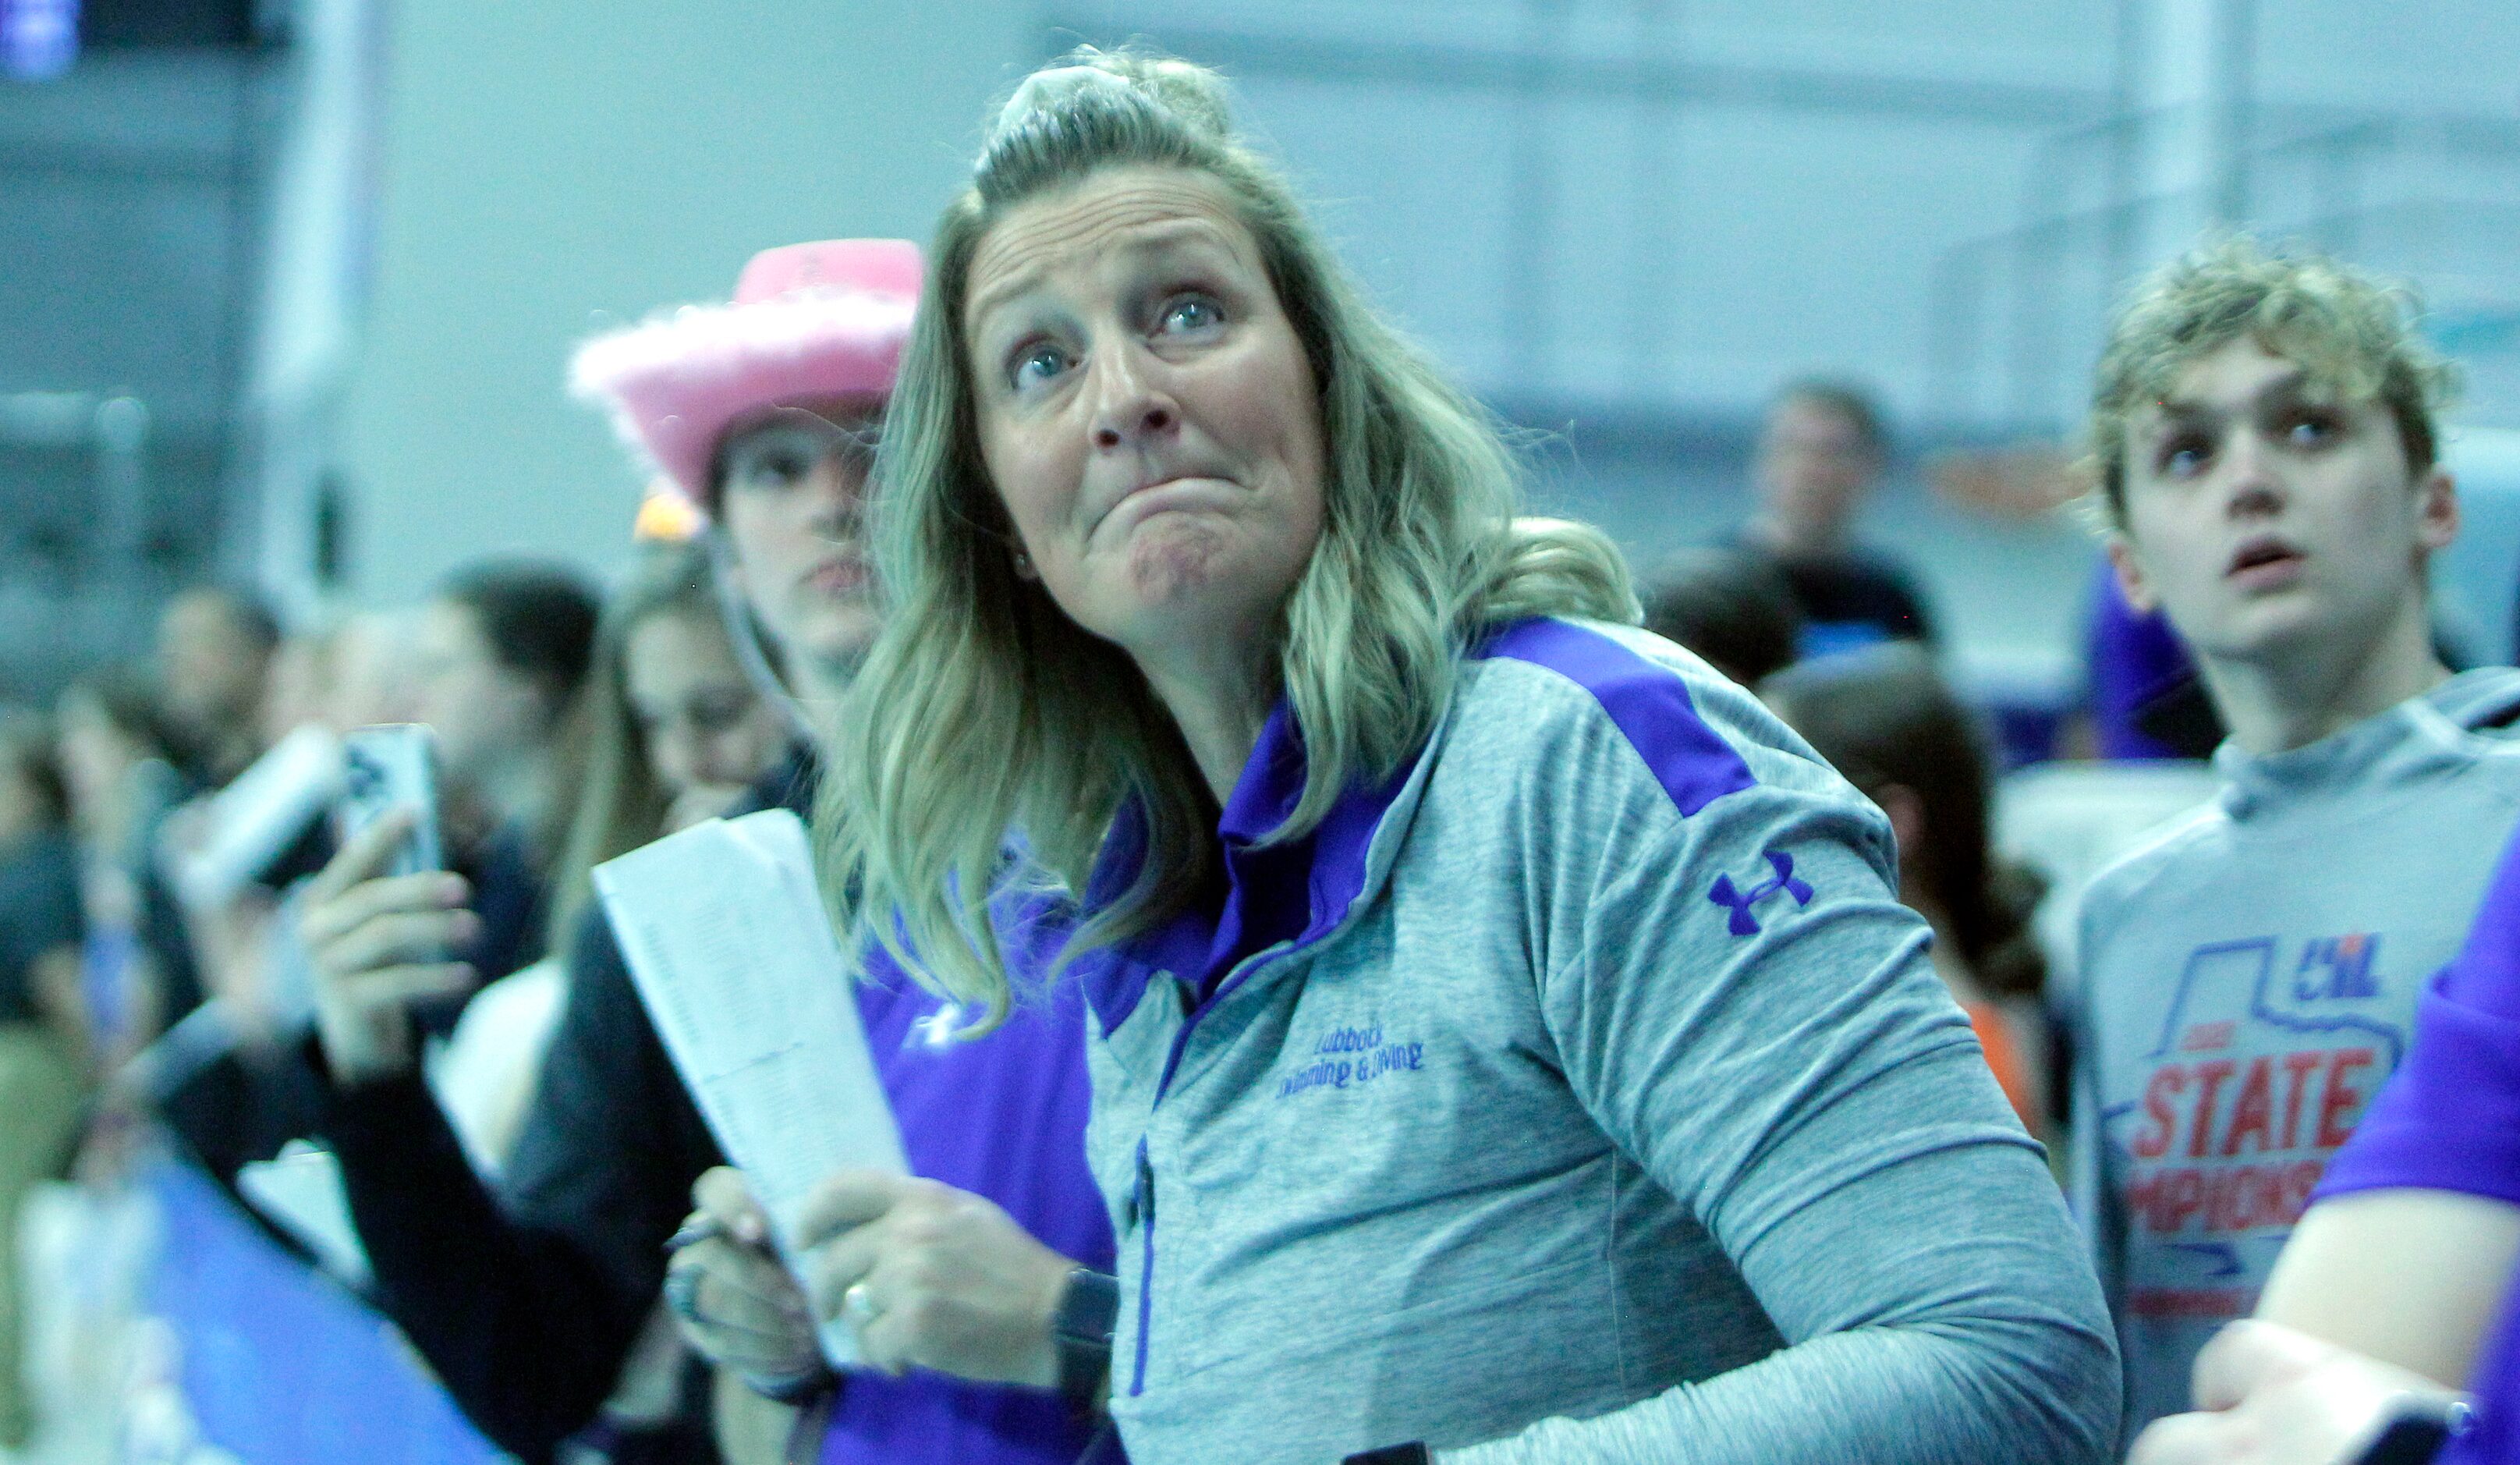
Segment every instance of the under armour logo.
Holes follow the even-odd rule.
[[[1768,896],[1780,891],[1791,895],[1799,906],[1808,906],[1814,895],[1813,887],[1794,876],[1791,855],[1771,849],[1764,855],[1776,873],[1773,878],[1744,892],[1739,890],[1728,874],[1719,875],[1708,896],[1711,902],[1727,907],[1730,911],[1729,934],[1738,937],[1758,934],[1762,928],[1751,913],[1753,907]]]

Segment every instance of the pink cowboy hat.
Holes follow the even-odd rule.
[[[698,506],[710,504],[710,471],[721,437],[734,423],[766,407],[807,400],[889,394],[921,289],[923,265],[917,246],[901,240],[843,240],[800,244],[765,251],[746,263],[727,305],[687,305],[583,343],[574,354],[568,375],[571,394],[607,408],[622,439],[649,458]]]

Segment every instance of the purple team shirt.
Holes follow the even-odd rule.
[[[857,995],[871,1052],[897,1119],[911,1172],[989,1198],[1049,1248],[1102,1272],[1113,1270],[1113,1238],[1107,1212],[1086,1167],[1083,1133],[1091,1106],[1084,1061],[1084,1001],[1072,983],[1018,991],[1017,1005],[1004,1027],[978,1041],[954,1041],[949,1032],[968,1017],[921,988],[878,951]],[[898,1379],[854,1370],[845,1378],[819,1457],[830,1465],[874,1461],[966,1461],[980,1465],[1072,1465],[1095,1440],[1099,1424],[1089,1411],[1052,1392],[974,1383],[921,1370]],[[1044,974],[1068,930],[1062,913],[1044,907],[1002,918],[1000,932],[1017,971]]]
[[[2463,949],[2421,997],[2408,1058],[2371,1106],[2353,1139],[2333,1158],[2314,1200],[2380,1188],[2417,1188],[2479,1195],[2520,1206],[2520,839],[2508,845]],[[2502,1316],[2485,1350],[2471,1385],[2479,1400],[2479,1429],[2446,1447],[2437,1465],[2512,1465],[2520,1460],[2520,1310],[2506,1294]]]

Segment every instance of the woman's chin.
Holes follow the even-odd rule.
[[[1127,568],[1132,589],[1141,602],[1154,607],[1196,598],[1220,581],[1231,579],[1231,547],[1226,535],[1212,526],[1192,524],[1141,534],[1131,548]]]

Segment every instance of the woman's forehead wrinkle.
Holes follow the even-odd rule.
[[[967,319],[975,324],[1010,299],[1028,294],[1064,268],[1198,240],[1212,241],[1245,263],[1249,251],[1230,213],[1200,180],[1156,177],[1080,196],[1072,192],[1021,206],[990,232],[969,267],[971,280],[984,283],[972,292]]]

